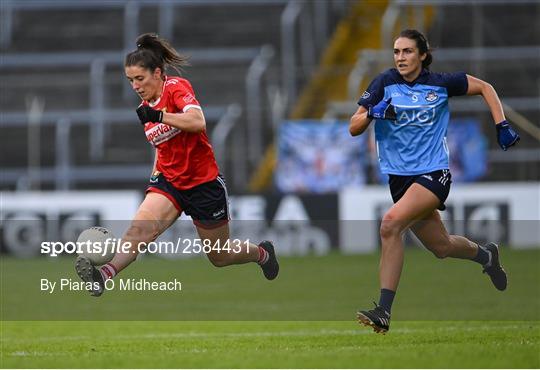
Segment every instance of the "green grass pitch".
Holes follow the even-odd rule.
[[[179,260],[143,258],[123,273],[123,277],[167,280],[175,277],[182,281],[182,292],[107,292],[98,300],[78,291],[47,293],[39,290],[39,279],[76,278],[72,266],[73,258],[20,260],[1,257],[1,343],[0,367],[5,368],[125,368],[387,368],[540,368],[540,250],[522,251],[502,249],[502,261],[509,274],[509,286],[506,292],[497,292],[476,263],[456,260],[437,260],[427,252],[415,249],[406,251],[405,267],[394,307],[390,332],[386,336],[378,335],[355,322],[355,310],[368,307],[378,295],[377,269],[378,255],[346,256],[335,254],[322,257],[282,258],[281,276],[274,282],[265,281],[257,267],[253,265],[216,269],[203,259]]]

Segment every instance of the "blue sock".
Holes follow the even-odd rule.
[[[383,309],[389,313],[391,312],[391,307],[395,296],[395,292],[388,289],[381,289],[380,294],[379,304]]]
[[[474,261],[482,265],[483,266],[489,263],[491,258],[490,253],[482,247],[481,246],[477,244],[478,248],[478,251],[476,257],[475,257],[471,260]]]

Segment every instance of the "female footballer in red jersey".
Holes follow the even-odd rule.
[[[105,280],[112,278],[135,260],[139,252],[138,245],[153,241],[178,219],[183,212],[192,217],[200,238],[211,245],[226,246],[229,241],[229,214],[227,189],[223,178],[220,174],[206,131],[206,122],[201,108],[190,83],[186,79],[165,75],[165,68],[169,66],[176,69],[187,64],[186,58],[181,55],[165,40],[153,34],[143,34],[137,38],[137,49],[127,54],[124,65],[126,76],[132,87],[142,100],[137,112],[148,141],[157,149],[152,173],[145,197],[122,240],[131,243],[131,253],[117,253],[111,262],[97,270],[86,257],[79,257],[76,262],[76,270],[81,279],[92,284],[95,288],[90,291],[93,296],[99,296],[103,293]],[[270,280],[276,278],[279,268],[272,243],[264,240],[258,246],[245,242],[228,251],[213,250],[206,256],[217,267],[254,262],[260,265],[266,278]]]

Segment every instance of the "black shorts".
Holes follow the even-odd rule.
[[[180,213],[184,212],[192,218],[195,225],[206,229],[213,229],[228,223],[230,219],[227,188],[223,178],[220,174],[215,180],[198,185],[190,189],[184,190],[179,190],[166,180],[162,173],[158,173],[153,175],[147,188],[146,193],[151,192],[155,192],[166,196],[174,205]]]
[[[451,182],[451,172],[447,169],[422,174],[409,176],[389,175],[389,184],[392,197],[394,203],[398,202],[410,186],[414,183],[418,183],[432,192],[438,197],[440,201],[439,210],[446,210],[445,202],[449,194]]]

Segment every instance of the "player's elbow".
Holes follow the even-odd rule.
[[[198,133],[202,132],[207,129],[206,128],[206,123],[203,113],[202,115],[202,111],[193,109],[188,111],[189,119],[190,117],[189,131],[194,133]]]
[[[193,131],[191,132],[198,133],[202,132],[206,130],[206,124],[204,120],[204,119],[200,120],[197,120],[193,125]]]
[[[350,120],[349,127],[349,132],[351,136],[356,136],[358,135],[358,131],[356,123],[357,120],[355,116],[352,116]]]
[[[492,96],[496,96],[497,94],[495,89],[492,84],[489,83],[485,81],[481,81],[480,90],[480,94],[485,98]]]
[[[487,95],[485,94],[493,93],[495,90],[493,86],[489,83],[484,81],[482,81],[481,88],[482,95]]]
[[[206,128],[206,123],[203,117],[199,117],[195,116],[196,117],[190,117],[190,119],[184,122],[179,128],[182,130],[186,132],[193,133],[198,133],[203,132]]]

